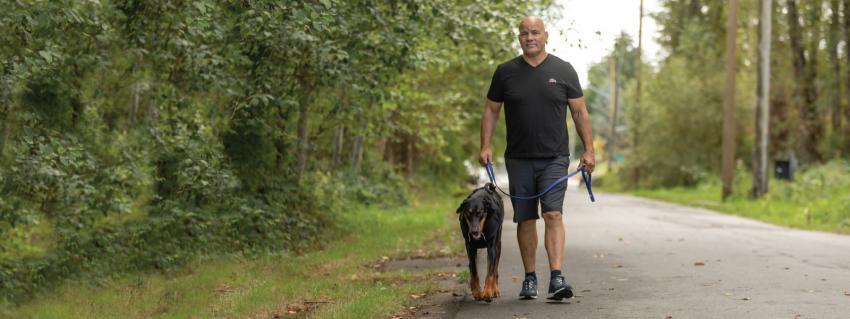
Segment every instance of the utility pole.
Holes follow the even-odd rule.
[[[726,65],[725,70],[726,74],[725,85],[723,116],[722,149],[722,199],[725,201],[732,193],[732,187],[735,164],[735,96],[735,76],[736,54],[736,40],[737,0],[730,0],[727,25],[726,50]]]
[[[639,140],[641,127],[640,123],[641,117],[640,113],[641,109],[641,80],[642,58],[642,47],[643,11],[643,0],[641,0],[640,2],[639,15],[639,27],[637,52],[636,75],[636,91],[634,109],[634,113],[639,113],[635,116],[632,116],[633,120],[632,137],[633,135],[632,156],[632,160],[638,160],[634,158],[639,146]],[[632,188],[637,188],[640,177],[640,170],[637,165],[633,165],[632,180]]]
[[[617,51],[618,49],[616,45],[610,57],[609,64],[610,96],[609,97],[610,115],[611,124],[608,145],[608,165],[609,172],[612,168],[613,162],[613,156],[615,147],[616,139],[617,106],[617,76],[616,72],[617,66],[616,67]]]
[[[768,151],[769,129],[769,117],[770,107],[769,103],[770,75],[770,64],[772,16],[772,0],[761,0],[760,16],[759,23],[759,38],[757,74],[755,132],[756,136],[754,145],[753,162],[753,181],[752,196],[757,199],[767,193],[768,189]]]

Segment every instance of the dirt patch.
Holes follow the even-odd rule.
[[[287,318],[297,316],[302,316],[306,313],[314,310],[326,304],[334,303],[332,299],[325,297],[311,300],[301,300],[300,302],[288,304],[276,309],[273,313],[262,316],[265,318]]]
[[[420,294],[414,294],[410,296],[411,304],[404,312],[395,314],[389,318],[393,319],[420,318],[443,319],[453,318],[459,309],[459,304],[465,297],[465,286],[459,282],[458,273],[466,268],[468,261],[462,257],[441,257],[437,258],[420,258],[400,260],[391,260],[384,262],[381,268],[382,271],[408,270],[417,271],[430,271],[424,279],[437,283],[439,288]]]

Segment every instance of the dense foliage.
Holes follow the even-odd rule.
[[[626,156],[617,174],[632,187],[689,186],[719,175],[724,75],[727,2],[718,0],[665,1],[661,11],[652,16],[662,29],[657,39],[667,55],[654,67],[643,66],[640,102],[636,104],[635,43],[626,36],[621,38],[614,50],[590,71],[588,97],[595,118],[594,129],[608,139],[608,97],[595,92],[608,92],[608,59],[616,59],[620,66],[619,77],[621,115],[618,119],[619,132],[614,149]],[[850,79],[846,72],[850,67],[850,56],[847,49],[850,42],[850,0],[773,0],[772,24],[769,159],[784,159],[793,151],[803,167],[814,167],[834,159],[850,159]],[[755,90],[759,9],[758,1],[739,1],[737,28],[736,95],[737,155],[739,169],[751,169],[754,136]]]
[[[477,145],[467,136],[478,131],[471,118],[480,111],[485,87],[496,61],[505,60],[515,52],[513,28],[520,15],[542,11],[549,1],[421,0],[393,1],[353,0],[278,1],[274,0],[72,1],[6,0],[0,13],[0,171],[0,296],[13,301],[73,275],[170,267],[200,254],[298,249],[332,225],[332,215],[347,201],[388,204],[406,201],[406,185],[401,175],[457,176]]]

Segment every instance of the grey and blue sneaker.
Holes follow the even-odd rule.
[[[554,300],[559,300],[571,298],[573,297],[572,287],[568,284],[566,282],[563,276],[556,276],[551,279],[549,286],[548,295],[547,299]]]
[[[536,277],[531,276],[527,276],[523,282],[522,285],[521,291],[519,295],[521,300],[525,300],[536,299],[538,295],[537,286],[537,281]]]

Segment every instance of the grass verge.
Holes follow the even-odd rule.
[[[70,282],[50,293],[16,307],[3,307],[0,317],[15,318],[275,318],[382,318],[401,311],[412,302],[411,295],[421,296],[439,288],[428,279],[429,272],[405,270],[382,271],[380,265],[388,260],[415,257],[455,256],[461,252],[461,243],[455,240],[454,207],[459,199],[447,195],[436,199],[423,200],[409,208],[394,209],[360,208],[345,212],[338,217],[344,233],[334,232],[327,236],[339,236],[321,251],[295,256],[285,254],[252,259],[235,256],[228,256],[196,261],[169,273],[141,273],[128,275],[99,284]]]
[[[747,217],[775,224],[801,229],[825,231],[850,235],[850,161],[834,161],[824,165],[811,168],[799,173],[794,181],[788,181],[773,179],[769,182],[769,193],[758,199],[751,199],[748,194],[751,188],[751,177],[748,172],[740,171],[735,180],[733,197],[726,201],[721,200],[721,185],[719,181],[709,181],[693,187],[666,188],[646,190],[632,190],[626,192],[638,196],[709,209],[730,214]],[[622,191],[615,185],[607,185],[601,189],[608,191]]]

